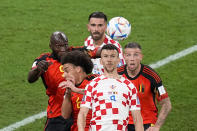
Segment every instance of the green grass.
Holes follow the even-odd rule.
[[[194,53],[189,55],[181,59],[171,63],[159,69],[158,70],[163,78],[163,80],[168,90],[168,92],[170,96],[173,108],[163,128],[165,130],[169,130],[179,131],[177,130],[184,131],[195,131],[197,126],[196,127],[195,121],[196,123],[197,105],[196,101],[197,99],[197,94],[196,96],[197,91],[195,89],[195,85],[197,85],[197,79],[196,75],[197,69],[194,67],[197,67],[197,61],[196,63],[197,56],[197,52]],[[167,68],[168,72],[165,72]]]
[[[116,16],[122,16],[128,19],[132,24],[132,32],[127,40],[120,42],[123,46],[130,41],[135,41],[140,43],[143,48],[144,58],[143,63],[148,64],[155,62],[168,56],[191,46],[197,44],[197,32],[195,27],[197,27],[197,0],[192,0],[188,1],[184,0],[167,0],[163,1],[147,0],[118,0],[114,1],[108,0],[88,0],[84,1],[78,0],[74,1],[50,0],[1,0],[0,5],[0,55],[0,115],[0,129],[18,121],[22,120],[27,117],[45,110],[47,106],[47,97],[45,94],[45,89],[40,80],[32,85],[27,82],[27,74],[35,58],[39,56],[41,53],[50,51],[48,46],[51,33],[57,30],[65,32],[69,39],[69,45],[83,45],[83,41],[89,34],[86,28],[87,20],[90,13],[94,11],[102,11],[106,13],[109,19]],[[196,100],[196,95],[197,91],[194,89],[197,82],[197,57],[197,53],[193,53],[162,67],[156,70],[161,76],[171,98],[173,109],[161,131],[179,130],[184,131],[191,131],[197,128],[196,123],[196,113],[197,109]],[[45,121],[45,118],[17,129],[19,131],[32,131],[43,130]]]

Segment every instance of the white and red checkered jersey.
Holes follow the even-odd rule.
[[[118,67],[124,65],[125,63],[123,56],[123,53],[121,45],[116,41],[115,41],[112,39],[107,35],[105,35],[105,38],[103,44],[99,47],[102,47],[107,44],[113,44],[118,48],[119,52],[120,64],[119,62]],[[92,59],[92,61],[94,65],[94,67],[92,71],[93,74],[103,74],[104,72],[103,66],[100,62],[100,58],[96,58],[98,59]],[[92,36],[90,36],[85,40],[84,45],[88,48],[86,49],[93,50],[95,49],[94,42],[92,38]]]
[[[110,130],[108,131],[122,130],[120,131],[126,130],[128,124],[129,116],[129,111],[136,110],[140,110],[140,104],[137,95],[137,91],[134,85],[127,79],[121,76],[121,78],[119,79],[115,79],[106,77],[103,75],[101,75],[91,81],[86,87],[85,94],[80,106],[83,107],[91,108],[92,110],[92,117],[91,122],[90,129],[94,131],[103,131]]]

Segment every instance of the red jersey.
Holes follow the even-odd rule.
[[[71,128],[71,131],[78,131],[77,124],[77,119],[80,108],[80,104],[82,100],[83,96],[82,94],[77,94],[79,93],[72,92],[71,95],[71,100],[73,109],[72,114],[72,116],[74,120],[73,124]],[[99,75],[94,75],[92,74],[90,75],[83,80],[81,84],[77,86],[77,88],[84,89],[85,89],[86,85],[93,79]],[[89,129],[90,121],[92,117],[92,112],[90,109],[89,111],[86,118],[86,125],[85,130],[88,131]]]
[[[61,108],[63,100],[63,96],[64,96],[65,89],[59,88],[58,87],[60,82],[65,81],[65,78],[63,76],[63,67],[61,64],[53,54],[49,53],[44,53],[34,61],[32,68],[36,68],[38,62],[42,60],[45,60],[53,63],[49,66],[46,72],[41,75],[41,77],[46,89],[46,93],[49,97],[48,102],[47,112],[47,116],[48,118],[52,118],[56,117],[61,116]]]
[[[143,119],[143,123],[145,124],[149,124],[150,123],[155,124],[157,120],[158,112],[158,110],[156,106],[156,98],[158,102],[159,101],[168,97],[168,93],[165,90],[162,84],[162,81],[158,74],[151,68],[149,66],[141,64],[141,69],[138,75],[133,78],[130,77],[126,69],[126,65],[122,66],[119,68],[118,69],[118,73],[126,78],[128,78],[136,87],[138,91],[138,96],[140,101],[141,107],[141,114]],[[134,124],[133,121],[132,115],[130,113],[129,124]]]

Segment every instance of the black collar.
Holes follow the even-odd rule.
[[[130,77],[128,74],[127,69],[127,65],[125,65],[125,69],[124,69],[126,77],[131,80],[133,80],[137,79],[143,70],[144,66],[145,65],[141,64],[141,68],[139,73],[134,77]]]
[[[48,57],[55,59],[53,60],[57,60],[59,62],[61,61],[57,58],[59,57],[53,53],[50,53],[52,54]]]

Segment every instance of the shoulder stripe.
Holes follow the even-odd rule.
[[[118,67],[117,71],[118,71],[119,74],[123,74],[123,73],[125,69],[125,65]]]
[[[89,75],[88,75],[86,79],[90,81],[91,80],[99,76],[99,74],[91,74]]]
[[[51,55],[51,53],[45,53],[41,54],[38,58],[37,56],[36,60],[40,61],[43,60],[47,60],[45,59]]]
[[[155,79],[158,84],[161,80],[158,74],[153,70],[145,66],[144,67],[143,72],[151,76]]]

